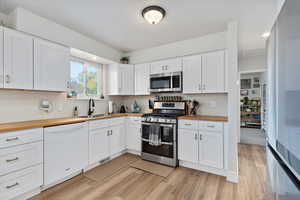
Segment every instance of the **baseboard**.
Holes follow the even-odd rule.
[[[227,173],[226,180],[230,182],[237,183],[239,182],[239,177],[238,173],[232,171],[228,171]]]
[[[87,166],[87,167],[82,170],[85,172],[86,172],[93,169],[94,168],[99,166],[100,164],[100,162],[96,162],[96,163],[91,164]]]
[[[32,190],[26,193],[12,199],[10,200],[27,200],[41,193],[41,188],[39,187],[37,188]]]
[[[128,149],[127,148],[127,153],[134,154],[135,155],[139,155],[140,157],[141,153],[140,151],[139,151]]]
[[[207,166],[199,164],[200,163],[196,163],[185,161],[179,160],[179,165],[185,167],[195,169],[201,171],[203,171],[209,173],[218,175],[223,176],[225,177],[226,175],[226,171],[223,169],[219,169],[212,167]]]

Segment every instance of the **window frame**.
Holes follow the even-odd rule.
[[[84,82],[84,89],[83,94],[85,95],[79,95],[75,97],[69,97],[71,98],[80,100],[84,100],[92,98],[97,100],[103,100],[103,75],[102,77],[103,72],[103,68],[104,64],[99,63],[84,59],[72,56],[71,56],[69,60],[70,64],[70,73],[71,71],[71,62],[77,62],[83,64],[84,69],[83,69],[85,73],[83,74],[85,74],[83,78]],[[87,72],[87,68],[90,66],[96,67],[98,68],[97,77],[97,84],[98,86],[97,91],[97,95],[90,96],[86,94],[87,88],[87,78],[86,74]],[[70,74],[70,80],[71,78],[71,72]],[[70,89],[71,91],[71,88]]]

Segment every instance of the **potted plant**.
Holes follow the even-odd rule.
[[[121,63],[124,64],[129,64],[129,57],[122,57],[120,60]]]

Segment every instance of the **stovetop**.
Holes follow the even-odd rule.
[[[161,113],[149,113],[145,114],[141,117],[151,117],[166,118],[171,118],[175,119],[179,116],[181,116],[184,114],[177,114]]]

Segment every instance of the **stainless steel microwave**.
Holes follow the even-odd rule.
[[[156,74],[150,75],[150,92],[154,93],[165,92],[182,92],[182,72],[170,72],[172,73],[168,73]]]

